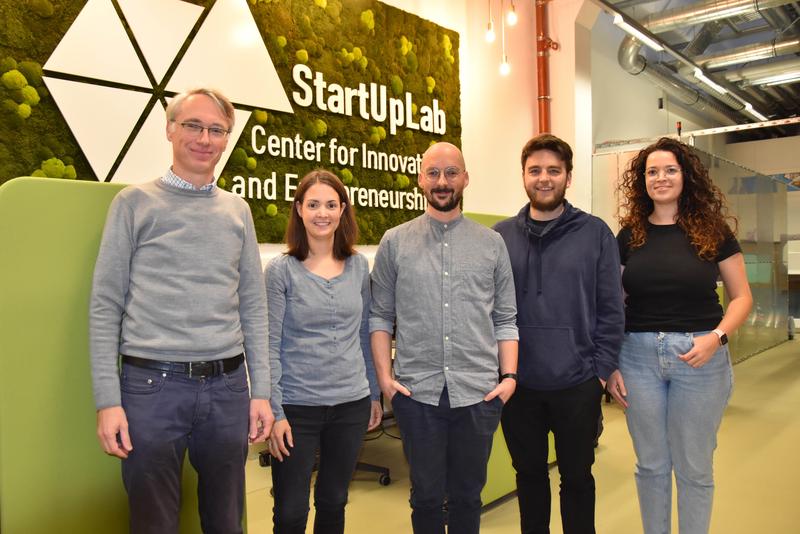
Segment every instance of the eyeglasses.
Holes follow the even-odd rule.
[[[183,122],[178,123],[186,132],[188,134],[193,137],[201,137],[204,130],[207,130],[210,138],[216,140],[222,140],[232,131],[216,126],[211,126],[207,127],[197,123],[191,122]]]
[[[443,174],[445,178],[448,182],[453,182],[465,171],[457,167],[449,167],[442,169],[433,167],[425,170],[424,173],[425,178],[430,182],[437,182]]]
[[[660,169],[655,167],[647,168],[645,171],[645,175],[647,178],[654,179],[658,177],[662,173],[669,178],[675,178],[682,172],[680,167],[676,166],[670,166]]]

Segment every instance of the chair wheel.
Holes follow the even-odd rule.
[[[380,476],[379,480],[379,484],[383,486],[387,486],[391,483],[391,479],[389,475],[388,474],[384,474]]]

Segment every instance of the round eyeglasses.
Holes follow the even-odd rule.
[[[449,183],[454,181],[465,171],[457,167],[452,166],[441,169],[433,167],[424,170],[423,174],[428,182],[437,182],[442,175]]]

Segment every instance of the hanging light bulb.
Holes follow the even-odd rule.
[[[500,65],[499,70],[501,76],[507,76],[510,72],[511,68],[508,62],[508,58],[506,49],[505,26],[506,22],[505,18],[501,17],[501,23],[502,57],[502,61]],[[501,0],[501,14],[503,11],[503,0]]]
[[[515,10],[515,6],[513,0],[512,0],[510,9],[506,15],[506,21],[509,26],[513,26],[517,24],[518,20],[518,17]]]
[[[487,5],[488,3],[488,19],[487,30],[485,34],[485,39],[487,43],[493,43],[496,39],[496,35],[494,29],[493,17],[491,7],[491,0],[488,0]]]
[[[493,20],[490,20],[488,23],[486,32],[485,37],[487,43],[493,43],[496,39],[496,35],[494,31]]]
[[[499,71],[502,76],[506,76],[510,74],[511,71],[511,67],[508,61],[508,60],[507,56],[504,56],[499,68]]]

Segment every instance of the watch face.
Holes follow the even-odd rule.
[[[728,339],[727,334],[725,334],[723,333],[720,337],[720,343],[721,345],[725,345],[728,343]]]

